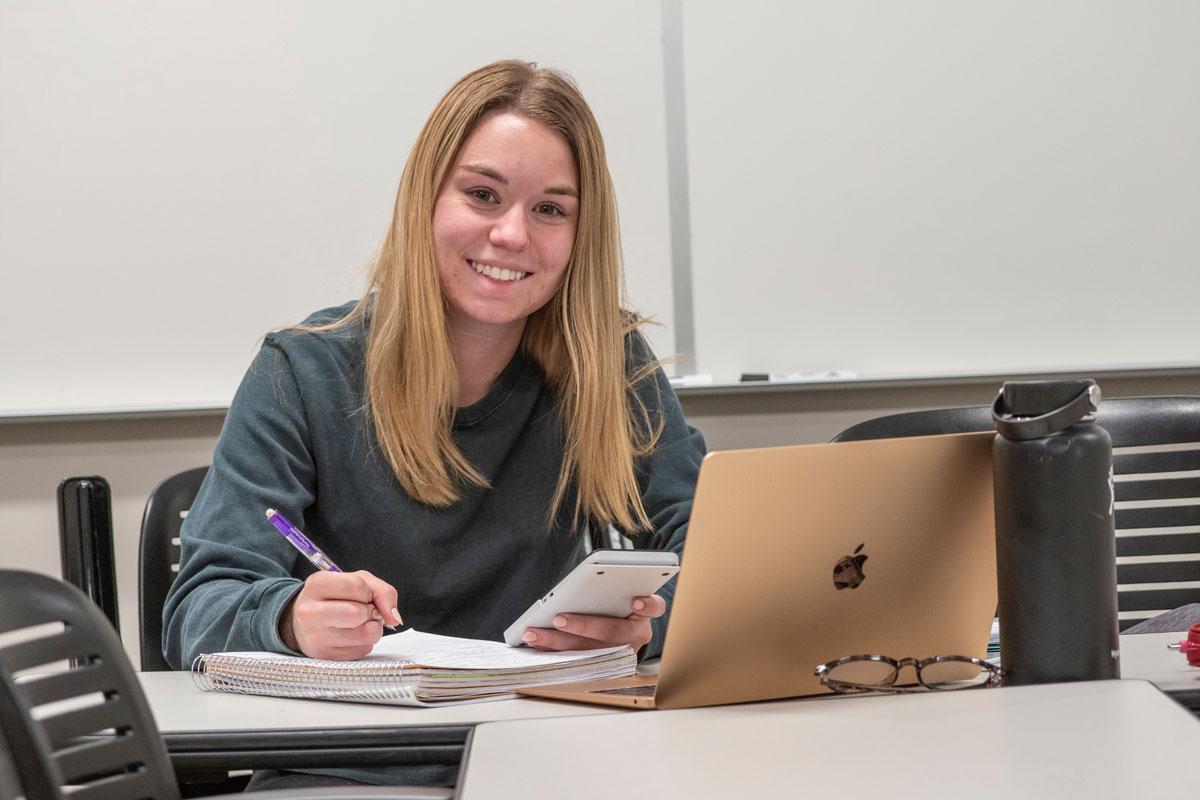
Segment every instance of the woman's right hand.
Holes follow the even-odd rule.
[[[318,571],[307,578],[301,591],[294,597],[280,619],[279,632],[284,644],[312,658],[335,660],[350,660],[366,656],[382,636],[383,625],[394,626],[403,623],[397,608],[397,593],[394,587],[365,570],[350,573]]]

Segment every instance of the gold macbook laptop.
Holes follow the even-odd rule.
[[[964,434],[713,452],[702,463],[666,641],[658,675],[530,688],[520,693],[542,697],[641,708],[684,708],[828,693],[813,673],[818,665],[847,655],[880,654],[894,658],[963,655],[984,658],[997,602],[991,455],[992,433]]]

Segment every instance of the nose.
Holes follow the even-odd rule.
[[[518,252],[524,250],[528,243],[527,223],[523,208],[518,205],[514,205],[496,220],[489,233],[489,242],[495,247]]]

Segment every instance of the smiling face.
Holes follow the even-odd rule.
[[[572,252],[579,210],[577,167],[565,137],[543,124],[508,111],[485,115],[464,142],[436,198],[432,224],[433,243],[451,330],[494,338],[520,335],[528,316],[546,304],[561,285]]]

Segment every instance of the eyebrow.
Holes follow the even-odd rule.
[[[484,176],[502,185],[508,186],[508,180],[495,170],[485,165],[479,164],[463,164],[460,169]],[[562,185],[551,185],[544,190],[544,194],[567,196],[578,199],[578,193],[573,187]]]

